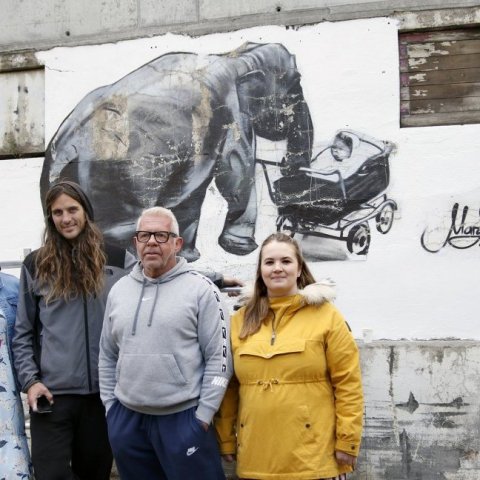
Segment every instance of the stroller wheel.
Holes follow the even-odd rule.
[[[291,217],[287,216],[278,216],[276,224],[277,228],[277,232],[282,232],[286,234],[291,236],[293,238],[296,232],[297,228],[297,224]]]
[[[370,229],[367,223],[362,223],[351,228],[348,234],[347,241],[347,247],[349,252],[358,255],[364,255],[368,253],[370,242]]]
[[[393,224],[394,216],[394,209],[391,204],[387,203],[375,217],[376,221],[376,227],[379,232],[383,234],[388,233],[391,228]]]

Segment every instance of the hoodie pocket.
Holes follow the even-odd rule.
[[[179,386],[186,385],[187,382],[182,373],[173,354],[154,354],[124,353],[122,359],[120,369],[118,373],[119,379],[119,383],[128,382],[130,385],[138,383],[145,386],[151,385],[153,383],[169,384]]]
[[[126,353],[122,355],[121,364],[118,376],[119,397],[124,399],[133,405],[155,407],[167,407],[180,399],[176,398],[184,391],[183,387],[188,384],[184,377],[173,354],[132,354]]]

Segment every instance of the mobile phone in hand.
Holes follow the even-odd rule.
[[[52,406],[48,400],[45,396],[40,396],[37,400],[37,412],[35,413],[51,413],[52,411]]]
[[[234,286],[236,287],[224,287],[220,289],[221,292],[228,293],[233,293],[240,294],[242,291],[243,287],[239,286]]]

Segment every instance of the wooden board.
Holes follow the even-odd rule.
[[[399,41],[400,69],[400,118],[402,127],[413,126],[444,125],[462,123],[480,123],[480,28],[466,28],[461,30],[454,30],[430,32],[421,32],[400,34]]]

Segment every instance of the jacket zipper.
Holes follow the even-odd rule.
[[[276,338],[276,334],[275,325],[276,316],[274,313],[274,318],[272,321],[272,331],[270,345],[273,346],[275,342]],[[279,320],[280,323],[280,321],[283,316],[283,313]]]
[[[275,323],[276,319],[276,315],[274,313],[274,318],[272,321],[272,332],[271,336],[270,345],[273,346],[276,340],[277,335],[276,332]],[[283,317],[288,309],[286,309],[282,314],[276,323],[278,327],[278,325],[281,321]]]
[[[87,371],[88,385],[90,393],[92,390],[91,366],[90,361],[89,335],[88,320],[88,315],[87,300],[85,294],[83,295],[84,313],[85,336],[86,355]]]

